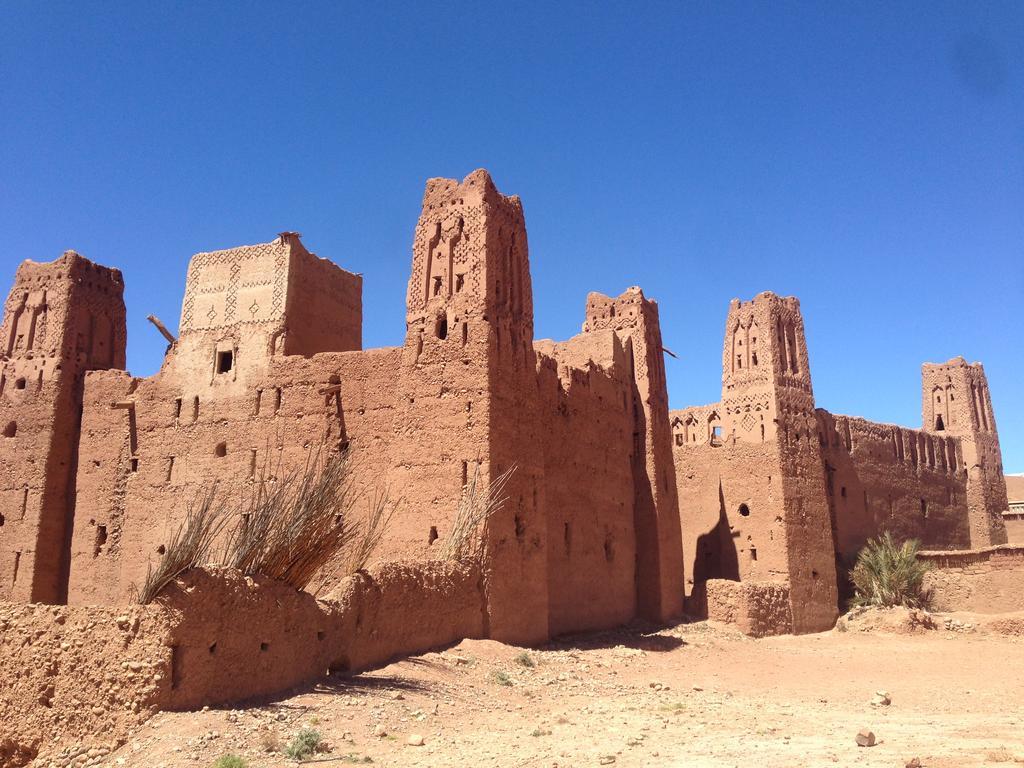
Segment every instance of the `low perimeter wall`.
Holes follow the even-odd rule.
[[[386,563],[345,579],[325,601],[269,580],[248,578],[229,570],[193,570],[150,605],[115,608],[0,604],[0,768],[25,765],[55,740],[89,739],[96,757],[123,742],[130,730],[157,710],[196,708],[273,695],[316,680],[333,671],[360,671],[398,657],[484,635],[485,607],[479,571],[475,566],[438,561]]]
[[[687,601],[687,612],[694,616],[731,624],[744,633],[754,637],[792,633],[792,618],[790,606],[790,591],[787,584],[775,582],[741,582],[729,580],[712,579],[695,584],[692,595]]]
[[[963,611],[979,613],[1004,613],[1024,610],[1024,544],[1008,544],[973,550],[920,552],[919,559],[931,566],[923,585],[932,591],[933,608],[943,611]]]

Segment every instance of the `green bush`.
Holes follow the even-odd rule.
[[[859,554],[851,576],[855,591],[852,605],[857,606],[873,606],[884,607],[899,606],[917,608],[926,607],[930,597],[923,588],[923,581],[929,565],[918,560],[919,542],[915,540],[907,540],[898,545],[887,531],[880,537],[869,541]]]
[[[297,733],[286,747],[285,752],[287,756],[297,760],[302,760],[312,755],[321,750],[322,746],[322,741],[320,733],[314,729],[304,728]]]
[[[228,754],[221,757],[215,762],[213,768],[248,768],[248,763],[242,758],[235,755]]]

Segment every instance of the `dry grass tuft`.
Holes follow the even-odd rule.
[[[279,478],[262,471],[252,490],[240,505],[239,518],[225,548],[224,563],[248,575],[260,574],[289,584],[297,589],[305,589],[320,570],[352,540],[355,531],[348,521],[346,513],[353,494],[348,474],[348,462],[346,453],[329,453],[325,459],[321,453],[312,457],[304,468],[289,471]]]
[[[355,534],[345,557],[344,570],[346,575],[364,570],[372,555],[379,545],[387,530],[394,514],[401,501],[390,502],[387,489],[373,492],[367,499],[367,514],[365,520],[353,524]]]
[[[491,516],[501,509],[508,498],[502,494],[506,485],[516,469],[515,464],[492,481],[489,485],[482,483],[480,476],[480,464],[476,463],[472,477],[460,501],[456,520],[452,530],[440,550],[439,557],[444,560],[461,561],[478,561],[483,557],[484,543],[481,528]]]
[[[185,571],[207,563],[213,543],[225,524],[226,518],[218,504],[215,486],[196,502],[190,503],[186,518],[172,536],[161,559],[155,569],[150,563],[141,589],[133,588],[135,601],[140,604],[148,604],[165,588]]]

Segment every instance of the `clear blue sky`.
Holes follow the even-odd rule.
[[[165,344],[143,318],[151,311],[176,328],[188,257],[194,252],[263,241],[286,229],[300,230],[309,249],[365,276],[365,346],[399,345],[412,233],[425,179],[488,167],[502,191],[523,196],[529,232],[538,337],[566,338],[578,331],[588,290],[616,293],[635,283],[660,302],[665,342],[681,359],[667,359],[672,407],[718,400],[721,344],[728,301],[767,289],[800,297],[805,314],[817,402],[833,411],[914,426],[920,423],[919,364],[960,355],[986,364],[1008,471],[1024,472],[1024,321],[1024,3],[549,3],[497,3],[34,3],[9,1],[0,6],[0,279],[6,286],[21,259],[51,260],[68,247],[125,272],[129,316],[129,368],[139,376],[153,373]]]

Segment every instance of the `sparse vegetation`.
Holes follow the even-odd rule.
[[[480,476],[480,464],[477,462],[461,499],[453,528],[440,550],[440,559],[460,561],[479,561],[483,556],[484,544],[480,529],[492,515],[502,507],[507,499],[503,494],[504,488],[517,467],[513,465],[488,484],[483,483]]]
[[[917,559],[920,543],[916,540],[907,540],[898,545],[892,538],[890,532],[885,532],[881,537],[869,541],[859,554],[851,575],[855,590],[853,606],[870,606],[885,607],[900,606],[912,608],[926,607],[930,598],[923,587],[923,581],[929,567]]]
[[[278,735],[274,730],[260,732],[260,743],[263,750],[268,753],[281,752],[281,747],[280,740]]]
[[[346,453],[331,453],[324,458],[319,454],[309,460],[303,469],[290,470],[279,478],[267,477],[264,470],[241,506],[238,522],[227,542],[224,563],[246,574],[260,574],[289,584],[297,589],[305,589],[318,571],[334,557],[352,538],[353,531],[345,516],[353,492],[347,470]]]
[[[207,563],[213,543],[223,527],[226,519],[219,506],[216,486],[190,505],[185,519],[172,536],[161,559],[155,568],[150,563],[141,589],[133,587],[135,601],[140,604],[148,604],[164,589],[185,571]]]
[[[236,755],[229,754],[221,757],[213,764],[213,768],[248,768],[248,764],[246,760]]]
[[[491,675],[492,680],[497,684],[503,686],[512,686],[512,681],[509,675],[504,670],[493,670]]]
[[[367,514],[365,520],[354,523],[353,527],[355,532],[345,557],[345,570],[347,574],[355,573],[364,569],[388,529],[392,517],[400,502],[390,502],[387,490],[375,492],[367,498]]]
[[[533,668],[537,665],[527,651],[521,651],[513,659],[516,664],[526,668]]]
[[[298,760],[304,760],[309,757],[318,752],[323,751],[324,746],[320,732],[313,729],[305,728],[297,733],[289,743],[285,749],[285,754],[289,757]]]

